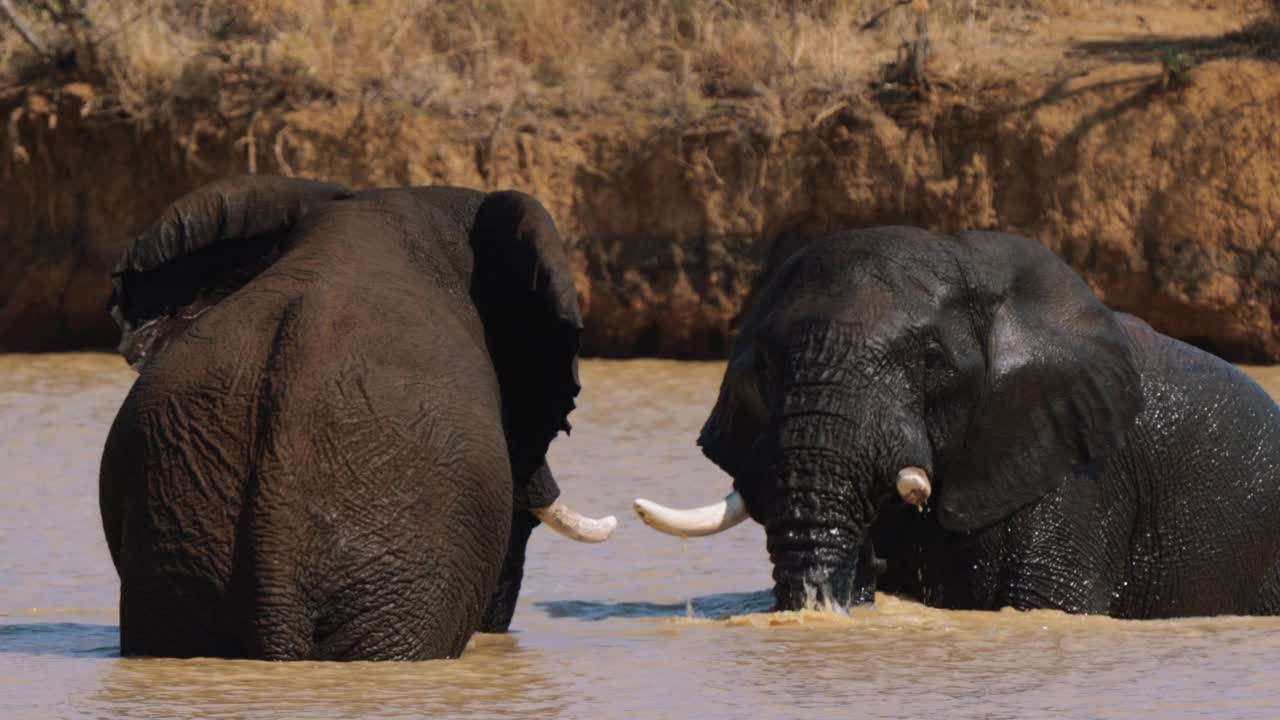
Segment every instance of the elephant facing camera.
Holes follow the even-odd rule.
[[[1280,434],[1280,411],[1268,394],[1241,371],[1210,354],[1160,334],[1139,319],[1107,309],[1079,275],[1039,243],[1009,234],[976,231],[950,237],[907,226],[853,230],[813,241],[769,267],[734,341],[718,398],[697,439],[705,455],[733,478],[733,492],[721,502],[691,511],[667,508],[648,500],[635,501],[642,519],[657,529],[682,536],[717,532],[750,518],[765,526],[777,609],[858,604],[873,588],[951,609],[1043,608],[1128,618],[1280,613]]]

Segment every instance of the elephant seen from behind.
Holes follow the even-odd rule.
[[[255,175],[217,181],[180,198],[136,240],[115,269],[110,310],[122,329],[121,350],[139,373],[110,430],[100,466],[100,505],[106,540],[121,581],[120,625],[122,654],[280,659],[425,659],[458,656],[475,631],[505,632],[515,607],[529,534],[540,521],[581,541],[605,540],[616,521],[586,519],[565,506],[545,458],[549,443],[567,424],[579,387],[576,359],[582,322],[562,241],[548,212],[528,194],[441,187],[386,189],[354,193],[334,184]]]

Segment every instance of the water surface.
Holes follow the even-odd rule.
[[[701,503],[727,492],[730,481],[699,454],[693,440],[716,395],[722,364],[643,361],[583,363],[584,390],[571,437],[556,440],[550,456],[566,500],[587,513],[618,515],[620,528],[604,545],[578,545],[540,529],[531,542],[524,590],[510,635],[478,637],[462,660],[424,663],[275,663],[118,658],[116,603],[118,586],[101,533],[97,504],[97,466],[105,433],[134,374],[114,355],[0,356],[0,718],[397,718],[406,717],[723,718],[855,717],[1112,718],[1280,718],[1280,619],[1226,618],[1133,622],[1047,612],[951,613],[881,596],[874,610],[856,610],[847,618],[802,614],[768,615],[770,575],[762,529],[749,523],[714,537],[682,541],[647,530],[629,510],[636,494],[674,504]],[[1274,395],[1280,394],[1280,368],[1249,368]]]

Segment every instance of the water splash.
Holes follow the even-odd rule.
[[[802,609],[824,614],[848,616],[849,611],[848,606],[835,603],[832,598],[834,594],[829,576],[825,574],[819,575],[811,572],[806,574],[802,581],[805,595],[805,601]]]

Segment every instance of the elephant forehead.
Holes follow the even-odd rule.
[[[928,296],[903,278],[890,279],[869,277],[849,288],[843,299],[843,306],[855,316],[868,324],[877,325],[887,321],[892,322],[899,321],[917,312],[926,305]]]
[[[839,298],[849,302],[856,300],[862,302],[918,300],[921,295],[935,296],[943,283],[944,270],[950,267],[938,244],[920,242],[891,245],[881,242],[856,242],[834,238],[828,241],[817,243],[794,256],[778,277],[777,287],[782,295],[794,297]]]
[[[870,337],[890,337],[898,335],[908,328],[919,325],[932,315],[933,294],[925,292],[911,283],[866,275],[860,282],[847,282],[835,287],[827,286],[819,292],[794,294],[776,316],[781,327],[796,330],[805,327],[839,327],[846,333]]]

